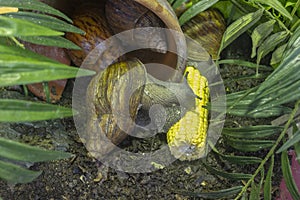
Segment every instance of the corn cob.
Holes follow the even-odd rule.
[[[185,71],[188,83],[192,89],[195,94],[202,99],[195,99],[195,109],[193,110],[187,111],[185,115],[176,123],[168,130],[167,137],[168,144],[172,155],[180,160],[193,160],[201,158],[205,155],[206,145],[206,139],[208,124],[208,111],[205,107],[209,100],[209,91],[207,79],[201,75],[200,71],[195,68],[191,66],[188,66]]]

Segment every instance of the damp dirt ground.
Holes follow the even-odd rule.
[[[32,123],[5,124],[1,124],[1,136],[13,139],[45,148],[66,151],[74,154],[73,158],[55,161],[39,163],[26,163],[30,170],[42,171],[41,175],[31,183],[10,185],[5,182],[0,180],[0,196],[3,200],[44,199],[58,200],[85,199],[116,199],[120,200],[131,199],[175,199],[179,200],[190,199],[204,199],[206,198],[193,197],[193,193],[202,192],[208,192],[232,187],[238,185],[243,185],[245,182],[226,179],[207,171],[203,163],[205,163],[228,172],[238,172],[252,174],[256,169],[258,165],[244,166],[233,165],[223,161],[213,153],[209,153],[207,157],[193,161],[181,161],[177,160],[169,165],[149,173],[127,173],[110,168],[108,169],[107,180],[99,182],[97,179],[100,163],[90,156],[77,133],[72,118],[63,119]],[[237,91],[249,88],[258,84],[262,80],[248,81],[234,81],[232,77],[236,77],[243,75],[252,74],[254,70],[235,66],[221,66],[221,74],[225,82],[226,91],[231,92]],[[165,136],[161,135],[149,140],[128,139],[123,145],[133,149],[141,149],[166,144]],[[225,126],[230,127],[238,125],[253,125],[264,123],[259,119],[255,120],[236,117],[227,116]],[[216,146],[219,151],[229,154],[240,154],[227,146],[221,136]],[[67,89],[64,94],[60,104],[69,105],[71,101],[72,81],[70,81]],[[15,91],[2,91],[1,96],[5,98],[25,98],[23,94]],[[253,153],[252,155],[262,157],[266,152],[262,151]],[[228,50],[230,55],[232,54],[236,55],[240,53],[233,48]],[[275,177],[273,185],[279,185],[280,177]],[[279,168],[275,168],[274,174],[280,174]],[[34,99],[34,97],[25,97],[28,99]],[[232,199],[232,196],[222,199]],[[243,55],[249,52],[242,52]]]

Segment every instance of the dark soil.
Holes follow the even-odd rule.
[[[162,169],[159,169],[151,173],[143,173],[133,174],[121,172],[114,169],[109,169],[107,180],[100,182],[97,181],[99,163],[89,156],[76,131],[72,119],[66,119],[35,123],[7,124],[2,126],[12,134],[0,133],[4,137],[14,138],[20,141],[50,149],[62,150],[74,154],[74,158],[62,160],[42,163],[36,163],[29,168],[32,170],[44,171],[37,179],[30,183],[25,184],[9,185],[3,181],[0,181],[0,195],[4,200],[25,199],[51,199],[55,200],[78,199],[178,199],[195,199],[191,195],[195,192],[208,192],[232,187],[238,185],[243,185],[242,181],[232,181],[213,174],[208,172],[204,166],[203,162],[220,169],[230,172],[239,172],[251,174],[256,170],[257,165],[246,166],[238,166],[227,163],[219,159],[215,154],[211,153],[205,158],[190,162],[186,161],[176,161]],[[262,80],[256,80],[232,81],[234,77],[247,74],[253,74],[255,70],[234,66],[221,66],[221,73],[225,81],[227,91],[230,92],[246,89],[258,84]],[[263,123],[260,119],[256,120],[227,116],[225,126],[228,127],[239,125],[253,125]],[[129,144],[135,143],[137,149],[146,144],[149,146],[166,142],[163,136],[159,136],[146,142],[139,140],[129,142]],[[217,148],[220,152],[240,154],[227,146],[222,137],[217,144]],[[70,84],[66,92],[61,103],[70,105],[71,88],[72,84]],[[266,152],[261,151],[251,154],[254,156],[262,157]],[[279,185],[280,177],[275,177],[273,185]],[[274,173],[279,174],[277,167]],[[10,95],[16,92],[7,92]],[[21,94],[17,96],[23,98]]]

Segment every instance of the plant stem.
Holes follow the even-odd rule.
[[[277,147],[283,138],[290,125],[292,122],[295,115],[298,110],[300,102],[300,100],[298,100],[295,105],[293,110],[290,115],[289,119],[285,125],[283,130],[279,136],[275,143],[270,150],[266,156],[263,160],[258,167],[255,172],[242,189],[241,191],[235,199],[236,200],[237,200],[245,193],[247,189],[251,184],[254,180],[254,179],[260,171],[271,156],[274,155],[274,152]]]
[[[258,3],[257,5],[263,9],[265,10],[263,11],[273,19],[277,21],[280,27],[281,27],[286,30],[286,31],[290,36],[292,33],[285,25],[282,21],[275,17],[267,10],[260,4]]]
[[[18,46],[24,49],[25,48],[23,44],[19,42],[16,38],[12,36],[13,37],[10,37],[13,42]]]
[[[298,0],[296,4],[293,8],[292,13],[291,11],[291,16],[294,16],[297,10],[300,6],[300,0]]]
[[[291,30],[291,31],[295,31],[295,30],[300,24],[300,19],[299,19],[292,25]]]

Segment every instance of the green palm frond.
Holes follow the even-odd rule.
[[[58,159],[71,158],[72,154],[64,152],[57,151],[53,151],[45,150],[40,148],[34,147],[20,143],[10,140],[5,139],[0,137],[0,159],[1,157],[0,164],[0,178],[3,179],[12,184],[21,183],[25,183],[30,182],[39,176],[42,172],[28,170],[14,163],[8,162],[6,161],[21,162],[38,162],[54,160]]]
[[[64,14],[57,10],[39,1],[33,0],[12,1],[10,0],[0,0],[0,7],[10,7],[17,8],[16,12],[6,13],[0,14],[0,87],[18,85],[41,82],[60,79],[74,78],[80,76],[94,75],[94,72],[86,70],[81,70],[60,63],[30,51],[24,48],[20,41],[25,41],[37,44],[75,49],[80,49],[76,45],[63,38],[64,32],[69,32],[84,33],[70,23],[73,22]],[[50,151],[35,147],[30,146],[9,140],[0,137],[0,178],[12,184],[29,182],[33,180],[41,174],[41,172],[29,170],[21,166],[22,162],[40,162],[72,157],[72,154],[58,151]],[[44,103],[11,99],[0,99],[0,122],[25,122],[52,119],[72,116],[76,112],[70,108]]]
[[[287,151],[283,151],[281,155],[281,163],[283,176],[288,189],[293,199],[300,199],[300,193],[296,184],[293,177],[293,174],[292,174],[289,160]]]
[[[242,34],[247,33],[252,40],[251,58],[248,60],[233,59],[217,60],[217,65],[221,65],[225,64],[236,65],[255,69],[256,73],[248,77],[232,78],[230,81],[264,78],[263,82],[254,88],[250,88],[246,90],[232,93],[226,95],[227,101],[227,114],[231,116],[236,116],[241,118],[246,117],[256,119],[267,119],[284,115],[288,115],[288,120],[280,125],[275,125],[265,124],[232,128],[224,127],[222,135],[225,143],[233,148],[230,155],[211,147],[214,153],[224,162],[228,162],[237,165],[248,165],[259,164],[255,172],[249,176],[245,186],[242,187],[235,199],[245,198],[246,199],[258,199],[264,197],[264,199],[271,199],[272,186],[272,177],[276,160],[273,158],[276,152],[282,154],[282,161],[280,164],[283,169],[288,188],[294,199],[298,199],[299,195],[290,172],[290,166],[288,158],[285,154],[288,149],[294,148],[299,158],[300,151],[299,138],[299,130],[295,130],[292,136],[287,139],[287,130],[294,122],[299,103],[300,95],[300,80],[299,76],[300,64],[299,56],[300,54],[300,12],[298,12],[300,5],[300,1],[272,0],[254,0],[248,1],[239,0],[235,1],[219,1],[206,7],[197,8],[195,5],[205,1],[184,1],[187,8],[179,18],[183,16],[181,23],[185,22],[192,18],[197,11],[201,12],[209,7],[218,8],[225,16],[229,25],[225,31],[219,51],[219,55],[234,41]],[[225,177],[227,175],[232,176],[228,172],[208,166],[212,174]],[[269,153],[261,157],[253,157],[253,152],[257,152],[263,149]],[[173,7],[178,8],[183,1],[177,0],[171,1]],[[268,63],[261,64],[261,61],[269,56],[271,58]],[[198,196],[195,193],[190,193],[190,196]],[[263,169],[268,163],[269,169]],[[222,194],[216,191],[211,194]],[[217,104],[213,109],[218,109]],[[279,149],[279,143],[283,144]],[[246,191],[249,187],[251,192]],[[218,198],[225,198],[225,195]],[[193,14],[189,13],[193,9]],[[263,196],[260,191],[264,191]],[[198,197],[202,197],[200,193]]]
[[[179,191],[178,193],[194,197],[197,197],[207,199],[221,199],[225,197],[231,197],[241,191],[242,187],[243,186],[234,186],[234,187],[221,190],[217,191],[207,192],[193,192]]]
[[[35,0],[16,1],[0,0],[0,6],[5,6],[19,8],[18,12],[7,13],[0,15],[0,39],[2,44],[0,47],[0,87],[15,85],[19,85],[33,83],[71,78],[82,76],[94,75],[94,72],[71,67],[25,49],[18,40],[21,40],[49,46],[54,46],[67,48],[78,49],[76,45],[69,41],[61,37],[66,32],[84,33],[81,30],[70,24],[71,20],[66,15],[55,9],[45,4]],[[37,110],[43,107],[47,109],[51,108],[53,114],[46,118],[53,118],[70,116],[71,109],[68,110],[68,114],[58,115],[54,113],[60,113],[61,107],[55,106],[32,104],[28,102],[33,110]],[[5,100],[5,106],[12,108],[15,106],[15,100]],[[44,117],[39,118],[35,116],[34,120],[44,120]],[[7,112],[2,105],[1,113]],[[15,121],[25,121],[21,118],[16,118]],[[38,11],[39,13],[28,12],[31,11]],[[55,18],[54,16],[60,17],[61,19]]]

